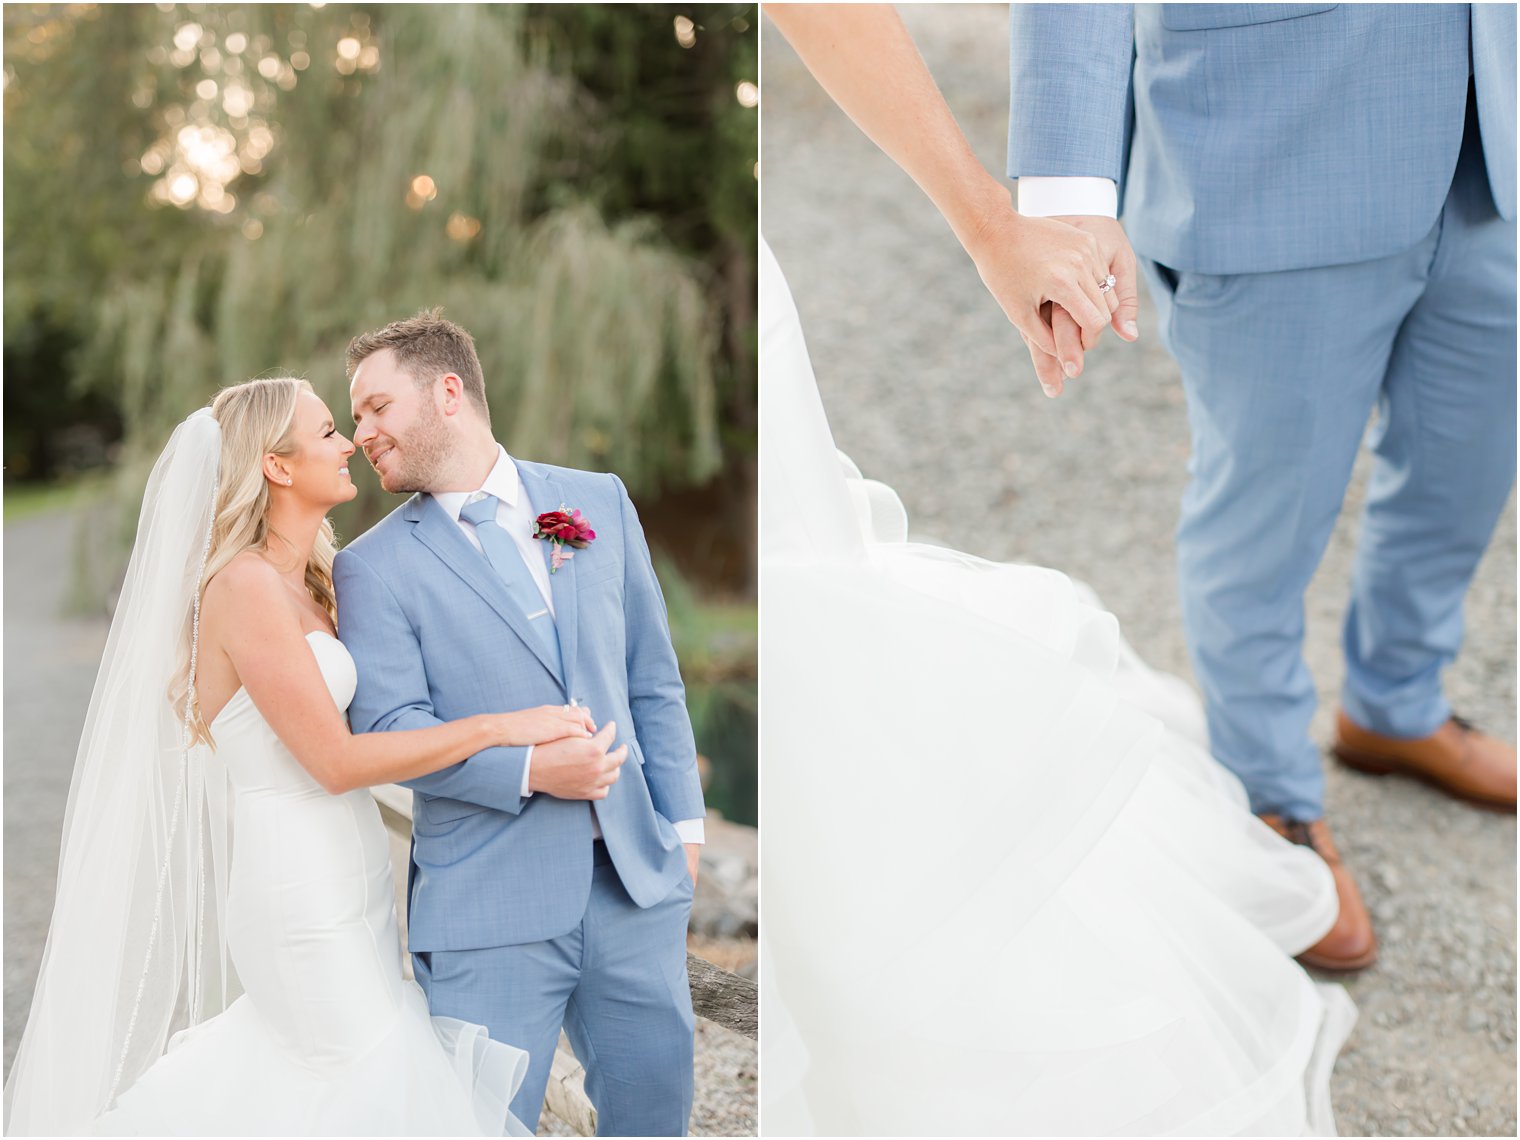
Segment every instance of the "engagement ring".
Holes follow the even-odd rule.
[[[1099,284],[1098,289],[1100,293],[1107,293],[1115,287],[1117,278],[1113,275],[1109,275]]]

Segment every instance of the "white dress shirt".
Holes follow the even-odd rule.
[[[541,540],[532,538],[536,518],[532,505],[523,491],[519,472],[505,449],[498,444],[498,460],[477,492],[437,492],[432,496],[456,523],[469,542],[478,550],[483,550],[474,525],[460,516],[465,505],[480,491],[498,498],[496,522],[510,536],[523,558],[552,618],[554,607],[548,569],[545,563]],[[705,843],[704,820],[700,819],[673,821],[673,826],[684,843]],[[529,783],[533,746],[529,745],[525,755],[521,794],[525,799],[533,795]],[[595,837],[600,839],[601,833],[593,811],[592,816]]]
[[[1077,176],[1028,176],[1017,179],[1018,212],[1027,216],[1040,217],[1075,215],[1090,215],[1117,218],[1117,186],[1113,180],[1105,177]]]

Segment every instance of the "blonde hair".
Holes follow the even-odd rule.
[[[297,450],[293,421],[300,393],[314,391],[306,380],[295,378],[254,379],[220,390],[212,404],[212,414],[221,427],[219,484],[210,545],[198,590],[202,595],[209,580],[245,550],[267,550],[272,532],[268,525],[269,487],[262,468],[264,455],[292,456]],[[305,584],[313,600],[336,620],[336,602],[332,573],[336,547],[331,519],[323,519],[306,567]],[[187,637],[171,692],[175,708],[183,719],[190,686],[190,645]],[[197,701],[191,711],[191,741],[214,745]]]

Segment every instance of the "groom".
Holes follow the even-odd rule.
[[[1301,959],[1324,968],[1356,969],[1374,961],[1377,943],[1353,879],[1339,860],[1323,818],[1321,754],[1308,735],[1316,691],[1302,658],[1303,593],[1327,545],[1370,414],[1374,457],[1343,640],[1347,667],[1334,754],[1365,772],[1410,774],[1486,807],[1515,810],[1516,751],[1452,714],[1439,680],[1461,644],[1463,597],[1513,484],[1516,454],[1515,6],[1506,4],[1017,4],[1011,22],[1012,80],[1009,175],[1019,179],[1019,209],[1088,228],[1121,264],[1132,238],[1156,300],[1161,337],[1180,365],[1192,427],[1192,453],[1176,546],[1185,625],[1215,754],[1244,781],[1254,809],[1282,833],[1319,851],[1334,870],[1342,906],[1337,926]]]
[[[493,437],[480,362],[470,335],[434,310],[354,338],[347,351],[356,444],[364,449],[387,491],[413,497],[338,554],[334,567],[342,640],[357,661],[359,685],[349,711],[354,732],[417,728],[459,717],[577,701],[605,728],[594,738],[488,749],[451,768],[414,782],[408,944],[432,1013],[485,1024],[492,1037],[529,1051],[529,1070],[511,1110],[530,1130],[536,1127],[561,1026],[583,1064],[600,1135],[682,1135],[691,1111],[694,1019],[686,975],[685,937],[705,816],[692,733],[662,599],[636,513],[618,477],[514,460]],[[536,536],[538,515],[576,509],[595,534],[578,550]]]

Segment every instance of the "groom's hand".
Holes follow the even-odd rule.
[[[616,782],[628,752],[627,744],[608,752],[616,733],[616,722],[610,721],[592,738],[567,737],[535,746],[529,768],[529,786],[531,791],[571,800],[604,800],[612,783]]]
[[[697,881],[700,863],[700,856],[703,844],[687,843],[684,845],[689,873],[694,887]]]

